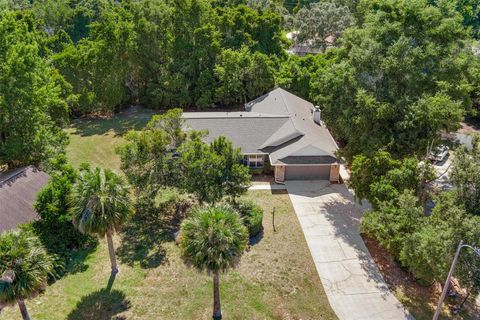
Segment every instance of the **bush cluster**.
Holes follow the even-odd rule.
[[[263,209],[258,205],[252,201],[244,200],[237,200],[233,205],[233,207],[238,213],[241,217],[244,224],[247,228],[249,233],[249,237],[251,238],[256,236],[263,230],[263,226],[262,222],[263,218]]]
[[[37,236],[53,258],[54,262],[54,267],[56,275],[60,275],[65,272],[67,264],[75,250],[94,244],[97,241],[91,236],[85,235],[79,232],[74,226],[69,212],[70,206],[70,194],[77,177],[77,172],[68,162],[65,155],[62,154],[53,159],[50,164],[49,170],[50,178],[48,183],[38,194],[34,206],[38,214],[41,219],[22,225],[21,229],[29,231]]]
[[[362,231],[370,236],[375,237],[381,245],[388,249],[389,253],[415,276],[420,283],[430,284],[434,281],[443,282],[447,274],[454,254],[459,242],[463,240],[467,243],[475,245],[480,237],[480,217],[468,214],[462,205],[458,205],[455,191],[441,193],[435,200],[436,204],[430,216],[424,215],[424,210],[417,198],[411,191],[406,190],[396,200],[381,203],[378,209],[366,213],[362,219]],[[474,287],[477,291],[480,285],[471,279],[480,278],[480,262],[468,252],[464,252],[459,262],[459,266],[455,275],[459,279],[461,284],[467,287]]]

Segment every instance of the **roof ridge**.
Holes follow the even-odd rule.
[[[249,115],[244,116],[240,115],[236,116],[220,115],[211,115],[201,116],[195,117],[196,116],[188,117],[183,116],[185,117],[183,118],[190,119],[224,119],[231,118],[229,119],[236,118],[260,118],[264,119],[269,118],[292,118],[288,115],[273,114],[263,113],[258,113],[258,115],[248,112],[244,112]],[[214,112],[206,112],[209,113],[216,113]]]
[[[281,89],[279,90],[283,101],[288,113],[288,117],[290,121],[291,121],[293,126],[298,132],[302,132],[303,133],[295,124],[295,122],[292,118],[296,116],[296,114],[292,114],[286,99],[284,95],[284,91],[286,91],[282,88],[280,87],[277,89]]]
[[[259,148],[259,149],[263,149],[267,147],[275,147],[299,137],[299,136],[303,136],[306,134],[295,127],[294,123],[291,118],[292,117],[287,117],[288,120],[284,122],[281,126],[268,137]],[[290,132],[288,135],[284,135],[280,137],[275,140],[271,141],[272,137],[278,134],[289,123],[291,124],[294,130],[294,132]],[[281,143],[279,143],[275,145],[266,145],[267,142],[271,143],[275,143],[279,141],[282,141]],[[288,139],[287,140],[283,141],[284,139]]]
[[[18,171],[15,172],[15,171],[9,176],[7,176],[4,180],[0,180],[0,186],[4,185],[5,184],[9,181],[12,180],[17,177],[21,174],[22,174],[29,169],[27,168],[33,167],[31,166],[25,166],[25,167],[17,169]],[[5,173],[6,175],[6,172]]]

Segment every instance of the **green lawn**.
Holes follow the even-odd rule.
[[[212,282],[210,277],[186,267],[180,258],[179,251],[173,240],[173,231],[159,211],[152,216],[140,217],[131,221],[115,239],[120,270],[115,279],[110,279],[109,260],[105,240],[100,240],[100,245],[91,254],[79,253],[76,260],[84,267],[75,273],[69,274],[47,288],[44,294],[26,302],[33,319],[166,319],[211,319],[212,304]],[[273,194],[268,191],[251,191],[246,195],[265,209],[263,238],[245,253],[237,270],[221,276],[221,290],[222,308],[225,319],[337,319],[326,297],[299,224],[287,194],[283,192]],[[69,158],[76,165],[84,161],[119,170],[119,159],[114,150],[122,141],[121,135],[129,129],[141,129],[149,119],[151,112],[142,111],[132,116],[117,116],[111,119],[86,120],[74,122],[69,130],[71,143],[67,150]],[[21,319],[17,306],[5,309],[0,316],[0,320]],[[277,232],[273,233],[271,211],[275,207]]]
[[[138,130],[144,127],[154,113],[145,109],[140,109],[136,113],[116,115],[110,118],[102,119],[88,119],[74,120],[69,128],[66,130],[70,138],[70,143],[67,148],[67,154],[71,162],[76,166],[83,162],[89,162],[93,165],[98,165],[104,167],[110,167],[120,172],[120,158],[115,152],[116,147],[120,145],[123,141],[122,136],[129,130]]]

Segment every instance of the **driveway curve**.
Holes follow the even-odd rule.
[[[403,306],[393,295],[389,290],[362,239],[359,233],[359,222],[364,208],[355,203],[353,196],[343,184],[331,184],[327,181],[288,181],[286,185],[293,206],[298,218],[318,272],[332,308],[340,319],[357,320],[378,320],[413,319]]]

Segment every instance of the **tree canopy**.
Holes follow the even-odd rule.
[[[202,141],[202,135],[195,135],[192,139],[182,146],[179,150],[180,154],[179,163],[180,169],[183,173],[183,183],[179,186],[186,191],[195,194],[200,202],[215,203],[219,201],[226,196],[233,199],[246,192],[250,184],[250,174],[248,168],[241,163],[242,157],[239,148],[234,148],[231,141],[224,137],[220,137],[208,144]]]
[[[174,187],[195,195],[200,202],[215,203],[226,197],[235,198],[247,191],[250,181],[250,175],[248,169],[240,163],[242,159],[240,149],[234,147],[231,141],[221,136],[209,144],[204,141],[206,133],[192,130],[186,131],[181,109],[173,109],[161,115],[154,116],[143,131],[130,131],[126,137],[127,143],[118,149],[122,162],[122,169],[131,183],[135,187],[137,195],[146,200],[155,198],[164,187]]]
[[[473,148],[469,151],[463,148],[457,151],[453,163],[450,178],[454,186],[457,193],[457,197],[460,203],[463,203],[467,211],[480,216],[480,138],[478,135],[473,141]]]
[[[471,109],[470,93],[472,89],[471,85],[470,62],[473,58],[471,49],[468,45],[468,32],[463,28],[461,16],[448,5],[431,6],[425,1],[372,1],[366,11],[363,24],[346,30],[340,40],[341,46],[334,61],[312,83],[312,96],[323,109],[324,119],[335,135],[347,142],[343,153],[350,159],[353,155],[383,150],[390,152],[396,157],[415,154],[424,155],[431,142],[438,139],[441,132],[455,130],[465,112]]]
[[[227,271],[237,266],[240,259],[247,246],[248,238],[248,232],[246,227],[242,223],[241,219],[237,213],[230,208],[226,207],[209,207],[205,208],[196,208],[192,210],[192,216],[182,222],[181,228],[179,244],[182,256],[186,264],[209,274],[213,274],[214,300],[213,319],[218,320],[222,318],[220,303],[219,284],[219,274]]]
[[[4,163],[10,166],[16,166],[41,162],[62,151],[67,141],[67,137],[61,130],[60,126],[68,121],[68,110],[67,99],[69,95],[69,86],[47,60],[41,54],[43,43],[38,40],[41,36],[31,15],[25,15],[7,11],[0,11],[0,158],[0,164]]]
[[[303,8],[298,11],[295,18],[295,27],[297,32],[295,36],[295,41],[300,44],[305,44],[313,48],[318,48],[325,50],[329,45],[333,45],[337,38],[341,35],[344,30],[353,24],[353,18],[347,6],[336,5],[334,2],[316,2],[318,3],[313,3],[308,7]]]
[[[95,234],[101,237],[106,235],[111,263],[112,274],[118,273],[115,253],[112,236],[119,228],[121,224],[125,223],[133,212],[132,200],[130,195],[128,186],[123,178],[109,169],[104,169],[97,167],[92,169],[87,165],[82,165],[78,179],[75,185],[75,191],[72,196],[73,205],[71,209],[72,221],[76,228],[81,232],[85,234]]]
[[[237,97],[243,98],[246,90],[249,99],[264,92],[274,86],[270,60],[283,55],[284,39],[281,34],[282,17],[271,9],[250,7],[241,3],[220,5],[211,0],[156,1],[150,0],[117,2],[94,0],[80,3],[72,2],[64,3],[58,0],[49,0],[42,5],[38,4],[33,9],[51,34],[49,38],[52,60],[60,72],[69,82],[78,98],[78,103],[71,106],[76,115],[98,111],[107,112],[117,111],[126,105],[140,103],[151,108],[170,108],[175,106],[203,108],[218,105],[229,105],[237,101]],[[226,66],[228,52],[235,52],[239,57],[227,62],[235,64],[224,75],[213,71]],[[225,91],[226,83],[222,76],[239,77],[240,85]],[[233,98],[225,94],[219,92],[231,94]]]

